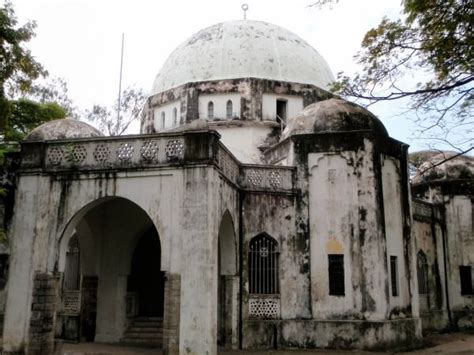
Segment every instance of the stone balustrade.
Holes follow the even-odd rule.
[[[231,183],[249,190],[289,191],[293,190],[293,167],[266,165],[247,165],[241,164],[217,138],[216,132],[210,131],[200,131],[183,133],[140,136],[107,137],[80,139],[71,139],[67,141],[27,142],[22,144],[22,157],[21,168],[25,170],[34,169],[56,172],[74,170],[79,172],[94,170],[102,171],[122,169],[156,167],[169,164],[178,163],[183,165],[199,162],[214,163]]]

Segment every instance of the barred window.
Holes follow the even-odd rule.
[[[418,286],[419,294],[427,294],[429,293],[428,288],[428,265],[426,256],[423,251],[420,250],[417,255],[417,266]]]
[[[459,266],[460,274],[461,291],[461,295],[470,295],[474,294],[474,291],[472,285],[472,270],[471,266]]]
[[[392,296],[394,296],[394,297],[399,295],[398,284],[398,260],[397,256],[390,256],[390,262],[391,280]]]
[[[249,256],[248,260],[249,270],[249,290],[250,294],[279,294],[279,254],[278,243],[271,237],[264,233],[253,238],[249,244]]]
[[[334,254],[328,254],[328,262],[329,284],[329,294],[332,295],[342,296],[345,295],[344,274],[344,255]]]
[[[75,233],[69,241],[68,248],[66,255],[66,262],[64,274],[64,290],[80,290],[80,261],[79,242],[78,237]]]
[[[233,104],[231,100],[228,100],[226,104],[226,118],[232,118],[233,114]]]
[[[207,117],[210,118],[214,118],[214,104],[211,100],[208,104],[208,113]]]

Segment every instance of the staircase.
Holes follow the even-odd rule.
[[[161,348],[163,340],[163,321],[161,317],[135,317],[131,322],[128,328],[125,332],[121,343],[132,345],[157,348]]]

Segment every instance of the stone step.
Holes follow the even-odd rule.
[[[163,322],[163,317],[136,317],[135,316],[134,321],[143,322]]]
[[[163,329],[163,327],[159,326],[141,326],[131,325],[127,330],[127,332],[146,332],[150,333],[154,332],[158,333],[162,333]]]
[[[153,338],[152,339],[156,338],[158,339],[162,339],[162,333],[158,333],[154,332],[150,333],[140,332],[131,332],[127,331],[124,335],[124,338],[132,338],[136,339],[140,338],[147,339]]]
[[[136,322],[136,321],[132,323],[131,322],[130,327],[150,328],[162,328],[163,326],[163,324],[162,323],[154,322]]]
[[[161,348],[162,346],[162,340],[160,339],[152,340],[154,339],[146,339],[148,340],[142,339],[128,338],[124,338],[121,342],[122,344],[129,345],[141,346],[146,347]]]

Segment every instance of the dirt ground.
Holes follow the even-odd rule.
[[[474,332],[462,333],[434,334],[429,335],[424,338],[425,347],[422,349],[397,354],[463,354],[474,355]],[[69,344],[65,343],[58,347],[57,355],[103,355],[114,354],[131,355],[154,354],[159,355],[163,353],[157,349],[139,348],[96,343],[91,343]],[[291,355],[302,354],[306,355],[319,354],[365,354],[369,355],[382,354],[391,354],[390,351],[382,353],[378,352],[344,351],[312,350],[282,350],[260,351],[227,351],[219,351],[220,354],[231,355]]]

